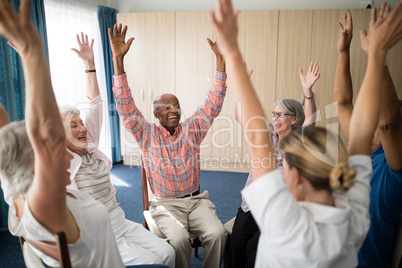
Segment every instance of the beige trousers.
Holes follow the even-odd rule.
[[[151,205],[150,210],[152,216],[160,230],[164,234],[171,246],[175,249],[176,255],[176,268],[190,268],[190,260],[192,248],[191,246],[192,242],[188,232],[190,232],[200,239],[203,249],[203,268],[219,268],[223,256],[226,240],[226,234],[223,226],[216,214],[216,210],[215,206],[209,199],[209,193],[205,191],[198,195],[185,198],[158,198],[153,201]]]

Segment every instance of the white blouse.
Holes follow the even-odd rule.
[[[67,205],[75,220],[80,230],[80,238],[73,244],[68,244],[70,260],[73,267],[124,267],[124,265],[119,252],[106,208],[99,202],[87,195],[77,191],[66,190],[77,198],[67,197]],[[15,236],[24,236],[33,241],[46,241],[55,242],[55,236],[49,232],[46,228],[35,219],[30,210],[27,200],[25,199],[24,212],[20,220],[17,216],[14,203],[11,203],[8,220],[10,232]],[[34,248],[32,248],[35,252],[48,266],[55,267],[59,267],[58,262],[42,253]]]
[[[261,234],[259,241],[256,260],[256,267],[356,267],[358,263],[357,254],[367,234],[370,224],[369,210],[370,194],[370,182],[372,174],[372,166],[370,157],[363,155],[349,156],[349,166],[356,169],[357,174],[355,185],[346,192],[334,192],[335,207],[326,206],[309,202],[297,202],[291,194],[283,178],[283,171],[277,170],[267,173],[252,183],[241,192],[249,205],[251,212],[259,227]]]

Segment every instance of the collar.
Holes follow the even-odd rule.
[[[181,128],[181,123],[179,123],[179,124],[175,129],[175,131],[173,135],[171,135],[169,131],[164,127],[160,124],[159,123],[158,127],[162,134],[164,138],[172,137],[173,138],[177,137],[179,132],[180,132]]]

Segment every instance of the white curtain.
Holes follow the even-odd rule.
[[[88,35],[89,40],[94,39],[94,52],[97,77],[104,106],[103,126],[99,145],[99,149],[111,159],[109,119],[107,112],[108,111],[105,73],[99,25],[97,15],[97,6],[77,1],[68,0],[44,0],[47,32],[49,49],[50,73],[51,71],[52,82],[57,102],[59,106],[76,106],[81,112],[83,117],[90,101],[86,96],[85,73],[85,68],[83,63],[70,48],[78,48],[76,34],[83,32]]]

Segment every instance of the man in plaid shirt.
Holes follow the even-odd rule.
[[[192,240],[189,236],[189,231],[200,238],[204,251],[204,266],[209,268],[220,267],[226,241],[226,235],[222,224],[215,212],[215,206],[209,199],[209,195],[207,191],[200,193],[200,165],[199,161],[200,145],[207,133],[213,121],[219,114],[221,110],[226,91],[226,82],[225,63],[215,43],[208,39],[210,45],[217,58],[217,70],[214,82],[205,101],[191,117],[180,123],[181,113],[180,104],[175,95],[165,93],[154,100],[154,115],[159,121],[160,125],[148,123],[136,106],[131,94],[123,64],[124,56],[128,51],[134,38],[125,41],[127,26],[123,28],[120,24],[114,26],[113,32],[109,28],[109,35],[113,58],[114,67],[113,88],[116,101],[117,110],[124,123],[126,129],[132,133],[140,147],[147,176],[151,189],[156,198],[152,202],[150,210],[151,214],[159,228],[176,251],[176,267],[190,267],[191,246]]]

